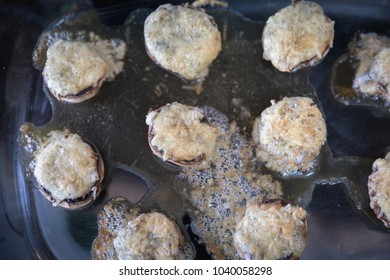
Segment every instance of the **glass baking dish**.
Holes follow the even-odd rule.
[[[164,1],[132,1],[128,3],[112,3],[80,1],[60,7],[68,9],[52,19],[57,19],[66,14],[87,20],[90,14],[96,15],[99,22],[91,24],[99,30],[107,28],[127,42],[129,48],[125,72],[113,82],[104,85],[100,94],[90,101],[77,105],[65,105],[56,101],[44,88],[40,72],[32,67],[31,60],[34,46],[43,28],[54,25],[28,13],[23,14],[25,30],[14,41],[11,61],[5,77],[4,123],[8,140],[2,143],[1,168],[5,170],[12,164],[12,172],[2,180],[2,195],[10,223],[16,225],[26,240],[33,258],[44,259],[90,259],[91,244],[97,233],[97,214],[108,199],[117,195],[124,195],[133,203],[147,209],[161,209],[173,216],[182,229],[186,229],[186,216],[181,195],[168,186],[173,182],[179,184],[177,167],[165,165],[152,156],[147,143],[147,128],[144,121],[147,110],[175,100],[190,105],[213,106],[239,125],[244,136],[249,137],[254,117],[271,104],[270,100],[288,96],[302,95],[312,97],[323,111],[328,131],[327,143],[321,154],[319,171],[308,176],[296,177],[274,177],[282,182],[285,196],[305,207],[308,212],[308,242],[302,259],[390,259],[390,233],[376,219],[368,205],[367,180],[374,159],[385,156],[390,144],[389,115],[376,107],[356,104],[349,106],[335,100],[331,90],[331,79],[333,66],[339,57],[346,53],[348,43],[358,31],[380,33],[390,35],[390,5],[382,1],[317,1],[335,23],[335,44],[325,59],[315,67],[290,74],[280,73],[261,58],[261,32],[267,18],[281,8],[288,5],[288,1],[229,1],[229,8],[207,7],[208,12],[214,16],[220,29],[224,30],[224,49],[213,65],[199,95],[190,90],[183,89],[184,82],[154,65],[146,55],[143,46],[142,19]],[[104,182],[105,190],[96,202],[87,208],[71,211],[53,206],[44,199],[26,176],[26,161],[23,142],[18,129],[27,122],[33,131],[47,132],[51,129],[68,127],[93,140],[106,160],[107,175]],[[197,260],[210,258],[201,243],[195,245]],[[27,27],[31,20],[38,26]],[[250,110],[250,116],[241,113]]]

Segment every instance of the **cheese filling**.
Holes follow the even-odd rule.
[[[122,71],[124,64],[123,60],[126,51],[126,47],[125,43],[119,40],[103,40],[95,35],[91,34],[92,41],[86,42],[69,41],[59,40],[49,47],[47,54],[47,60],[43,72],[44,77],[48,87],[53,94],[57,96],[62,97],[81,94],[84,90],[88,91],[91,88],[99,88],[104,80],[113,80],[116,74]]]
[[[253,138],[259,145],[257,154],[260,159],[266,162],[267,167],[273,170],[284,174],[296,172],[307,172],[311,170],[313,166],[313,162],[320,152],[321,148],[325,142],[327,133],[325,121],[322,116],[321,112],[311,99],[306,97],[287,97],[277,103],[272,100],[272,105],[263,111],[260,117],[256,119],[253,132]]]
[[[306,243],[306,211],[302,208],[289,204],[285,205],[273,203],[266,203],[260,205],[254,204],[247,207],[244,218],[237,224],[236,231],[234,238],[235,245],[242,258],[249,259],[283,259],[291,256],[289,255],[300,256],[304,250]]]
[[[156,147],[158,151],[162,151],[163,160],[186,161],[191,161],[196,159],[201,156],[209,159],[214,154],[217,135],[217,129],[204,122],[204,115],[198,109],[178,103],[173,103],[162,108],[160,112],[152,111],[147,116],[146,123],[154,128],[152,130],[153,136],[151,142],[152,146]]]
[[[355,77],[353,83],[353,88],[359,93],[364,95],[376,97],[379,96],[387,102],[390,102],[390,57],[390,38],[384,36],[380,36],[374,33],[366,33],[368,34],[361,33],[356,41],[353,41],[349,46],[351,54],[356,63],[355,67],[356,71]]]
[[[334,34],[334,22],[328,19],[319,5],[313,2],[307,1],[300,1],[281,10],[269,18],[263,32],[263,37],[264,59],[271,61],[273,65],[281,71],[293,72],[300,63],[310,63],[310,65],[324,57],[327,53],[328,49],[332,47]]]
[[[211,63],[217,56],[221,49],[221,36],[211,17],[202,11],[195,9],[182,6],[176,6],[169,4],[161,6],[146,19],[144,32],[146,45],[149,53],[155,59],[158,64],[167,69],[178,74],[188,80],[192,80],[204,77],[208,74],[208,68]]]
[[[54,132],[50,136],[37,156],[34,174],[39,185],[49,192],[56,201],[55,203],[59,203],[66,199],[75,199],[83,197],[89,193],[91,189],[100,179],[97,164],[98,159],[91,146],[84,142],[81,137],[75,134],[70,134]]]
[[[389,222],[390,220],[390,153],[388,153],[384,159],[378,159],[374,162],[373,167],[373,171],[368,180],[368,186],[370,194],[370,205],[372,209],[379,207],[377,215],[381,219],[383,215]],[[386,227],[390,227],[390,223],[386,223]]]
[[[183,257],[183,238],[177,226],[169,219],[165,215],[155,212],[154,213],[142,214],[135,219],[131,221],[123,228],[118,231],[118,235],[113,242],[115,250],[119,259],[136,259],[140,260],[144,259],[149,260],[155,259],[159,260],[168,259],[179,259]]]

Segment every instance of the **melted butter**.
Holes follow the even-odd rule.
[[[240,134],[236,125],[233,122],[217,140],[216,154],[210,166],[202,169],[191,167],[182,169],[181,176],[190,182],[191,186],[183,192],[189,203],[189,214],[192,220],[192,230],[200,238],[215,259],[235,259],[239,258],[234,246],[233,237],[237,223],[242,217],[248,203],[265,198],[277,198],[282,196],[281,184],[270,176],[262,174],[259,165],[254,165],[255,155],[249,141],[244,136]],[[221,127],[228,127],[227,118],[217,111],[207,107],[206,115],[215,120],[214,125]]]

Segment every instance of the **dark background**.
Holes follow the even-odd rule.
[[[50,106],[47,101],[30,96],[31,88],[26,87],[19,81],[31,79],[29,86],[33,86],[38,74],[31,64],[31,53],[37,38],[45,27],[53,20],[77,7],[95,7],[102,22],[106,24],[121,24],[126,18],[130,10],[140,7],[156,7],[165,1],[121,1],[117,0],[105,1],[101,0],[91,1],[64,1],[60,0],[42,1],[0,1],[0,150],[0,259],[33,259],[46,258],[34,251],[34,247],[27,241],[25,228],[28,221],[21,219],[20,207],[23,203],[18,196],[16,153],[16,133],[21,124],[28,120],[41,125],[51,118]],[[329,88],[329,81],[320,77],[329,76],[330,68],[328,63],[346,51],[346,46],[355,31],[363,27],[370,31],[370,27],[376,30],[389,30],[387,26],[382,25],[382,20],[385,16],[390,17],[390,2],[385,0],[375,1],[339,1],[316,1],[321,4],[328,16],[336,22],[336,35],[334,46],[323,63],[313,68],[310,73],[311,81],[318,91],[318,96],[322,104],[327,122],[329,144],[334,155],[349,155],[374,158],[383,157],[388,150],[390,139],[389,116],[378,115],[369,108],[351,108],[335,102],[330,95],[320,94]],[[253,20],[265,20],[279,9],[287,5],[290,1],[272,1],[261,11],[253,10],[253,1],[246,0],[241,1],[235,0],[230,2],[230,7],[239,11]],[[331,193],[319,189],[314,194],[312,210],[313,212],[333,207],[335,203],[349,214],[348,202],[340,198],[338,191]],[[346,16],[349,20],[344,27],[338,24],[338,19],[343,20]],[[318,197],[325,197],[329,203],[325,205]],[[181,3],[181,1],[171,1],[171,3]],[[325,259],[333,256],[324,256]]]

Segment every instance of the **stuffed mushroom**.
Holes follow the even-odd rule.
[[[315,65],[323,59],[333,45],[334,33],[334,22],[327,17],[321,7],[316,3],[309,1],[300,1],[282,9],[268,19],[265,26],[262,34],[263,58],[270,61],[279,70],[283,72],[293,72],[300,69]]]
[[[35,163],[34,174],[40,191],[46,199],[50,201],[55,206],[59,206],[72,209],[83,207],[93,202],[97,197],[101,190],[101,183],[104,177],[104,166],[102,158],[98,150],[93,144],[77,135],[66,131],[52,131],[37,152]]]
[[[187,4],[178,6],[166,4],[161,6],[149,15],[145,21],[144,28],[144,33],[146,49],[147,53],[152,60],[160,66],[165,69],[176,74],[187,81],[202,81],[208,74],[209,68],[211,64],[216,58],[221,50],[221,36],[217,26],[213,18],[202,9],[193,7]]]

